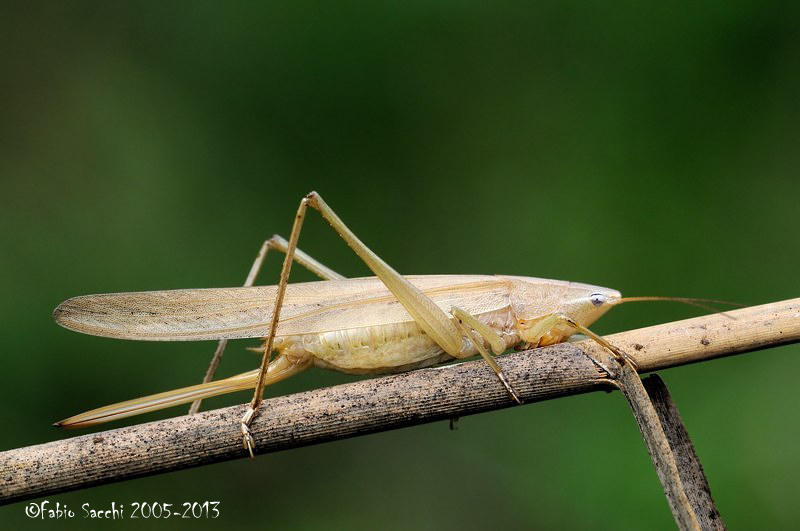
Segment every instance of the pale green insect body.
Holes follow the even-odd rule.
[[[393,373],[429,366],[457,358],[466,358],[478,353],[473,337],[463,337],[457,357],[448,353],[427,335],[399,301],[378,278],[365,278],[288,284],[273,348],[277,353],[267,372],[267,384],[276,382],[312,366],[359,374]],[[60,305],[54,313],[57,322],[68,328],[93,335],[140,340],[201,340],[261,337],[267,336],[276,286],[163,291],[94,295],[73,298]],[[477,275],[428,275],[404,277],[446,313],[459,308],[496,332],[500,344],[491,347],[497,353],[519,345],[534,346],[551,344],[565,340],[576,331],[562,321],[550,323],[547,316],[562,315],[585,327],[593,323],[621,296],[617,291],[592,285],[528,277]],[[223,380],[202,384],[109,406],[62,421],[61,425],[88,425],[255,386],[257,370]]]

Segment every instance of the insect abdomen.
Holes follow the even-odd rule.
[[[281,339],[288,343],[301,344],[303,349],[314,357],[314,365],[321,368],[332,369],[348,373],[391,373],[429,366],[453,359],[448,355],[413,321],[407,322],[286,337]],[[519,339],[513,328],[510,310],[505,309],[477,316],[482,321],[488,324],[498,331],[509,347],[517,343]],[[478,354],[473,345],[467,344],[463,357]]]
[[[413,322],[408,322],[369,327],[342,330],[297,336],[293,339],[301,342],[304,349],[314,357],[315,366],[352,373],[368,373],[395,372],[401,367],[438,357],[443,350],[434,342]]]

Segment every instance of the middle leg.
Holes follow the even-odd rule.
[[[498,333],[493,329],[487,325],[481,322],[472,315],[461,309],[456,307],[451,309],[451,313],[456,319],[456,321],[464,333],[471,341],[485,361],[490,366],[513,400],[522,405],[522,401],[495,360],[483,345],[484,340],[488,342],[496,356],[505,352],[505,344]]]

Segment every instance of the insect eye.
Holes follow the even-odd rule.
[[[589,298],[592,304],[597,307],[603,305],[606,301],[607,299],[605,295],[598,293],[593,293],[595,294],[591,294]]]

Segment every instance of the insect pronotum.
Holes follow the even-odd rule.
[[[401,372],[480,354],[494,371],[512,399],[519,401],[512,382],[500,369],[493,357],[513,347],[536,347],[562,342],[578,332],[597,340],[619,359],[625,355],[586,328],[613,306],[626,301],[668,299],[663,297],[622,298],[617,290],[573,282],[526,277],[495,275],[439,275],[401,276],[361,242],[314,191],[301,200],[289,241],[275,235],[263,244],[243,288],[194,289],[91,295],[72,298],[57,306],[53,317],[63,327],[88,334],[124,339],[172,341],[177,340],[220,340],[204,383],[98,408],[55,423],[66,428],[88,426],[193,401],[195,411],[200,399],[255,387],[254,398],[240,424],[244,445],[253,456],[254,443],[249,428],[262,399],[263,388],[313,366],[358,374],[375,374]],[[376,276],[367,278],[346,279],[296,248],[305,213],[308,206],[318,210]],[[264,337],[262,368],[225,379],[210,381],[228,339]],[[278,286],[252,286],[270,248],[286,252]],[[289,271],[294,260],[325,280],[288,285]],[[698,305],[702,299],[671,299]]]

